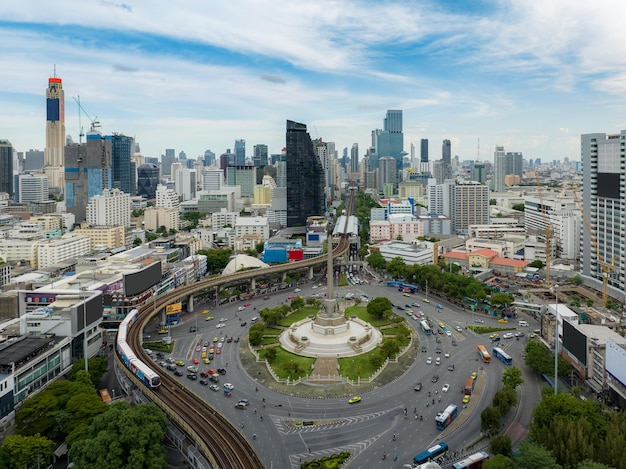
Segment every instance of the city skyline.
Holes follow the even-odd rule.
[[[2,50],[7,66],[0,71],[3,87],[0,93],[0,138],[8,139],[18,151],[45,148],[46,90],[48,79],[55,75],[64,80],[66,132],[78,143],[80,130],[78,106],[71,97],[79,97],[86,111],[101,122],[103,134],[121,133],[135,136],[145,156],[158,157],[169,147],[195,158],[209,148],[219,156],[239,138],[248,141],[248,158],[255,144],[267,144],[269,154],[284,148],[284,122],[288,119],[307,123],[312,137],[334,142],[339,151],[358,142],[361,159],[370,145],[372,130],[379,127],[387,109],[404,110],[404,151],[426,137],[437,150],[445,138],[451,140],[451,153],[463,160],[477,159],[480,138],[480,159],[492,161],[496,144],[530,158],[580,160],[580,134],[596,132],[618,133],[626,124],[623,112],[626,78],[620,17],[614,13],[625,7],[615,2],[573,4],[555,0],[548,5],[517,1],[450,2],[314,2],[303,5],[284,2],[239,2],[208,7],[155,2],[77,4],[62,0],[53,4],[38,1],[0,5]],[[84,113],[81,118],[84,133],[90,126]],[[430,160],[442,158],[433,150]]]

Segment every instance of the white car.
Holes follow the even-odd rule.
[[[503,339],[510,339],[514,337],[514,334],[512,333],[507,333],[503,335]]]
[[[216,326],[216,328],[219,328],[217,329],[225,327],[225,324],[223,323],[218,323]]]
[[[317,289],[318,287],[318,285],[314,285],[313,284],[312,289]]]
[[[441,358],[438,356],[436,359],[436,360],[435,364],[438,365],[442,364],[441,363]]]
[[[238,309],[238,311],[242,311],[246,309],[244,306],[239,306]]]
[[[448,392],[450,386],[448,385],[450,384],[444,384],[442,388],[442,392]]]
[[[234,389],[234,385],[230,383],[226,383],[223,385],[224,389],[228,390],[232,390]]]
[[[449,352],[445,352],[444,355],[445,358],[449,358],[450,356]]]
[[[225,322],[229,319],[225,318],[222,318],[221,317],[220,322]]]
[[[432,357],[428,357],[426,361],[427,364],[432,364]]]
[[[300,288],[297,288],[293,291],[296,293],[298,293],[302,291]]]
[[[455,329],[456,331],[461,332],[462,332],[462,330],[461,326],[457,325],[456,324]]]

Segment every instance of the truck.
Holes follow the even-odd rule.
[[[466,383],[464,389],[464,394],[467,395],[471,395],[473,391],[475,382],[475,380],[471,378],[466,379]]]

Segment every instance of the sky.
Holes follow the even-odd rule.
[[[0,3],[0,139],[8,139],[18,151],[45,148],[45,91],[50,76],[62,77],[65,94],[66,133],[78,142],[81,125],[86,133],[90,118],[100,121],[102,133],[134,135],[144,156],[158,157],[171,147],[193,159],[209,148],[218,155],[233,147],[235,139],[246,139],[246,154],[251,156],[255,144],[267,144],[270,153],[279,153],[285,145],[285,120],[306,123],[312,137],[334,142],[339,152],[357,142],[361,158],[371,143],[371,130],[382,127],[387,109],[403,109],[405,152],[414,144],[419,158],[419,139],[429,138],[430,159],[440,159],[442,139],[452,140],[452,154],[463,160],[492,160],[496,144],[523,154],[525,159],[580,160],[580,134],[594,132],[617,133],[626,127],[626,4],[619,0],[581,0],[365,1],[329,0],[295,1],[273,0],[198,1],[128,0],[123,2],[104,0],[32,0]],[[79,121],[78,96],[85,111]]]

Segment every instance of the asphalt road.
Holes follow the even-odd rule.
[[[216,354],[210,368],[227,368],[227,374],[221,378],[220,391],[216,392],[183,376],[181,380],[226,415],[255,445],[267,467],[278,468],[298,467],[299,462],[346,450],[355,455],[348,467],[399,467],[412,461],[413,456],[441,439],[442,433],[434,427],[436,414],[450,404],[457,404],[463,424],[453,431],[445,430],[445,440],[451,449],[460,449],[476,439],[480,431],[480,412],[489,405],[494,394],[501,386],[501,376],[506,366],[494,357],[489,365],[478,360],[476,345],[483,343],[491,353],[491,345],[488,337],[466,329],[477,318],[484,319],[486,325],[505,326],[481,314],[461,311],[432,296],[425,302],[425,295],[420,293],[406,297],[395,289],[380,285],[359,285],[335,289],[341,296],[350,291],[370,297],[385,296],[395,305],[419,303],[420,308],[412,307],[430,318],[436,330],[440,321],[452,330],[452,337],[436,334],[427,336],[419,329],[419,323],[394,307],[394,312],[407,318],[407,322],[418,331],[420,346],[425,345],[428,352],[419,354],[413,366],[401,377],[379,388],[361,395],[362,402],[351,405],[344,399],[307,399],[275,393],[261,386],[241,367],[238,350],[239,343],[224,343],[221,356]],[[173,357],[190,365],[193,357],[201,357],[195,346],[223,336],[242,337],[251,325],[250,319],[263,308],[285,302],[290,295],[308,295],[325,292],[325,287],[313,288],[313,283],[301,285],[301,293],[291,289],[273,294],[268,301],[258,297],[251,300],[223,305],[216,309],[206,304],[196,304],[195,315],[186,315],[183,324],[172,328],[171,335],[176,341]],[[519,329],[527,335],[520,340],[503,340],[499,343],[513,358],[513,364],[523,370],[525,382],[514,417],[517,422],[508,428],[512,435],[522,435],[540,396],[541,383],[525,366],[520,355],[530,331],[538,327],[536,322],[524,317],[531,326]],[[473,371],[481,372],[481,366],[486,380],[483,391],[467,409],[463,408],[462,400],[465,381]],[[326,425],[298,427],[288,425],[295,420],[325,420]],[[226,381],[235,386],[231,397],[225,396],[221,388]],[[234,405],[243,397],[251,402],[246,410],[236,409]],[[201,311],[208,308],[215,319],[207,321]],[[417,392],[413,389],[418,381],[423,384],[422,390]],[[250,305],[243,312],[237,309],[248,301]],[[189,333],[189,327],[197,325],[197,333]],[[449,392],[442,392],[443,384],[450,384]],[[430,382],[434,374],[440,375],[437,383]],[[215,328],[222,318],[225,328]],[[441,346],[442,354],[434,353],[437,346]],[[448,371],[448,365],[454,362],[454,371]],[[441,358],[441,365],[435,365],[436,356]],[[426,364],[427,357],[432,357],[433,364]],[[457,325],[463,329],[460,333],[453,329]],[[436,303],[442,303],[443,309],[436,309]],[[248,322],[244,328],[239,325],[242,320]],[[452,346],[452,338],[457,341],[458,346]],[[508,327],[515,327],[518,323],[509,323]],[[208,367],[202,363],[198,366],[203,369]],[[382,460],[384,452],[388,457]]]

